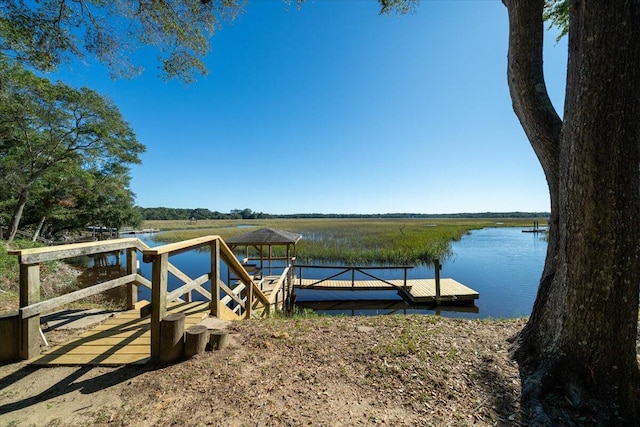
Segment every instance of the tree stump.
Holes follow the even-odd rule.
[[[209,338],[208,329],[205,325],[193,325],[186,330],[185,335],[185,356],[190,357],[204,352]]]
[[[228,332],[223,330],[215,330],[211,332],[209,338],[209,342],[206,349],[209,351],[216,350],[221,350],[225,348],[228,342]]]
[[[167,363],[173,362],[183,357],[184,353],[184,335],[185,313],[171,313],[162,320],[160,326],[160,362]]]

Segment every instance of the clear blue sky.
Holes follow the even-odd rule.
[[[159,78],[154,53],[142,52],[149,57],[144,74],[132,80],[111,80],[103,68],[94,64],[75,65],[60,72],[67,84],[88,86],[113,99],[146,148],[142,165],[132,167],[132,187],[138,205],[145,207],[205,208],[225,212],[236,208],[276,214],[303,213],[432,213],[530,211],[549,211],[549,194],[543,172],[513,112],[506,79],[507,11],[499,0],[422,1],[415,14],[400,16],[380,16],[376,0],[310,0],[299,9],[280,0],[250,0],[244,13],[232,22],[226,22],[212,40],[212,52],[205,61],[210,73],[191,85]],[[545,55],[547,85],[557,109],[562,110],[566,63],[566,40],[556,44],[555,33],[549,33]]]

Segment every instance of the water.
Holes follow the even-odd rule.
[[[473,231],[452,246],[454,256],[443,262],[441,277],[453,279],[479,292],[480,297],[475,303],[475,312],[447,311],[438,312],[443,316],[473,318],[508,318],[528,316],[532,308],[545,259],[547,244],[542,233],[523,233],[521,228],[489,228]],[[407,306],[395,291],[329,291],[297,290],[297,300],[303,307],[315,300],[366,300],[361,308],[339,308],[316,310],[322,314],[371,315],[393,313],[435,313],[437,311]],[[170,257],[170,262],[193,278],[203,275],[210,259],[208,251],[193,251]],[[434,278],[433,267],[417,266],[409,271],[408,278]],[[327,270],[305,270],[302,275],[309,278],[324,278],[332,273]],[[384,278],[402,278],[402,270],[390,271],[373,271],[374,275]],[[141,272],[146,277],[151,278],[151,266],[141,262]],[[182,283],[169,274],[169,289],[174,289]],[[150,299],[150,291],[140,286],[139,299]],[[141,240],[152,246],[157,246],[152,236],[142,236]],[[372,300],[389,300],[381,307]],[[226,270],[222,264],[221,278],[226,281]]]
[[[547,244],[542,233],[523,233],[521,228],[489,228],[473,231],[459,241],[452,244],[453,256],[448,260],[444,261],[440,276],[444,278],[451,278],[479,292],[480,296],[475,305],[477,312],[469,312],[466,308],[459,311],[438,311],[442,316],[473,318],[509,318],[526,316],[530,314],[535,298],[545,259]],[[356,298],[363,300],[390,299],[402,301],[395,291],[323,291],[301,290],[297,291],[298,301],[302,306],[313,307],[312,301],[323,297],[327,300],[342,301],[352,300]],[[335,315],[370,315],[394,313],[415,313],[436,314],[436,310],[409,306],[400,303],[389,309],[350,308],[316,309],[320,313]],[[408,273],[408,278],[434,278],[433,267],[417,266]],[[402,278],[402,271],[374,274],[383,278]]]
[[[475,302],[480,311],[475,317],[506,318],[528,316],[533,306],[546,255],[547,245],[544,233],[524,233],[518,228],[491,228],[475,231],[453,245],[454,257],[442,267],[441,277],[450,277],[479,292],[480,298]]]

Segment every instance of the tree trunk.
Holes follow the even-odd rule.
[[[539,291],[529,322],[519,337],[514,356],[519,365],[522,384],[522,408],[525,422],[536,425],[566,425],[592,423],[603,425],[637,425],[640,420],[640,376],[636,354],[640,268],[640,173],[640,42],[640,1],[577,0],[573,2],[570,11],[568,76],[563,125],[558,136],[559,148],[549,161],[538,154],[550,187],[552,216],[549,248]],[[537,96],[544,86],[535,86],[533,94],[518,86],[519,77],[528,73],[519,68],[528,68],[541,72],[541,64],[522,63],[532,39],[542,41],[542,0],[505,0],[510,18],[509,80],[514,107],[536,152],[548,153],[550,149],[548,119],[536,114]]]
[[[43,227],[46,220],[46,216],[43,216],[39,222],[37,227],[32,237],[32,242],[36,242],[39,237]]]
[[[24,209],[28,200],[29,191],[26,189],[20,192],[18,200],[14,209],[14,212],[9,226],[7,239],[8,243],[13,241],[17,233]]]

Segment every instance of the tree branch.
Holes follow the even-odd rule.
[[[562,127],[562,122],[552,104],[547,91],[543,71],[543,41],[544,25],[543,18],[544,0],[502,0],[508,10],[509,20],[508,82],[514,110],[544,170],[553,199],[558,187],[559,144]]]

